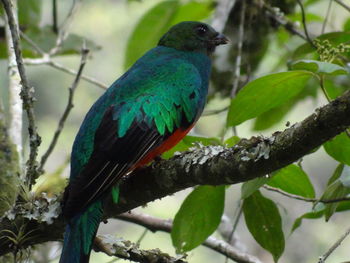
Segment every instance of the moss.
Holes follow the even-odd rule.
[[[10,141],[3,121],[0,115],[0,217],[7,211],[11,208],[15,201],[17,197],[19,189],[19,178],[18,155],[15,147]]]

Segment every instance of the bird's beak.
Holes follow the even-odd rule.
[[[215,40],[213,40],[216,46],[221,45],[227,44],[229,41],[229,39],[224,35],[220,33],[220,34],[217,35],[214,39]]]

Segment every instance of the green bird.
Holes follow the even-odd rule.
[[[177,24],[161,37],[157,46],[146,53],[125,73],[111,85],[109,89],[96,101],[87,114],[75,139],[72,150],[70,180],[64,194],[63,213],[67,223],[60,263],[67,263],[88,262],[94,238],[103,215],[103,200],[123,176],[137,168],[148,163],[161,154],[174,146],[187,134],[197,121],[203,110],[207,96],[211,67],[210,56],[218,45],[226,44],[228,40],[205,23],[189,21]]]

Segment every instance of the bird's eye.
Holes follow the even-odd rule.
[[[198,35],[200,36],[204,36],[206,33],[208,29],[203,25],[199,26],[196,28],[196,30]]]

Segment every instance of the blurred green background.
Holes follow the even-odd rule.
[[[125,71],[125,57],[127,44],[132,32],[142,16],[162,0],[139,1],[107,0],[85,0],[73,20],[70,31],[91,40],[102,49],[91,52],[84,73],[109,85]],[[322,220],[305,220],[300,228],[290,235],[290,230],[294,219],[311,209],[312,204],[296,201],[264,190],[266,195],[277,201],[284,220],[284,228],[287,242],[284,254],[279,262],[284,263],[306,262],[315,262],[343,232],[348,225],[349,212],[334,215],[327,224]],[[30,83],[35,89],[36,102],[35,107],[39,132],[42,138],[39,156],[47,149],[58,121],[67,103],[68,88],[72,83],[74,77],[45,65],[26,67]],[[45,167],[47,173],[38,180],[37,188],[57,186],[53,192],[61,190],[63,186],[60,177],[66,177],[70,174],[67,162],[75,135],[88,109],[104,90],[81,79],[74,98],[74,107],[66,123],[64,130],[54,151]],[[295,36],[286,36],[286,32],[279,27],[274,34],[267,35],[267,50],[253,75],[258,76],[287,69],[286,60],[281,60],[303,41]],[[294,108],[275,125],[262,131],[253,131],[254,120],[245,122],[237,128],[239,136],[247,138],[253,135],[269,135],[274,131],[284,129],[287,121],[293,124],[304,119],[317,107],[327,102],[322,96],[308,96],[298,102]],[[321,148],[316,153],[305,157],[302,164],[304,169],[309,175],[318,193],[322,193],[328,178],[337,165]],[[180,206],[182,201],[191,190],[185,190],[174,195],[151,203],[144,207],[135,210],[165,219],[173,218]],[[108,224],[100,224],[99,234],[111,234],[136,242],[144,231],[142,227],[116,220],[109,220]],[[220,137],[226,120],[226,112],[214,115],[202,117],[191,134],[209,137]],[[238,245],[265,262],[272,262],[272,257],[257,244],[247,230],[242,217],[237,230]],[[169,234],[148,232],[140,244],[142,249],[158,248],[173,255],[175,254]],[[200,247],[189,252],[188,259],[192,263],[211,262],[226,262],[224,257],[206,248]],[[341,30],[349,15],[344,9],[334,4],[327,23],[326,32]],[[60,245],[54,243],[40,246],[35,253],[38,262],[57,262],[60,251]],[[232,185],[227,193],[225,213],[232,219],[240,196],[240,185]],[[330,258],[328,262],[342,262],[350,259],[350,241],[348,238]],[[7,62],[0,59],[0,79],[1,97],[7,109]],[[210,102],[205,111],[219,109],[229,105],[229,99],[212,91]],[[308,6],[308,12],[324,19],[329,0],[319,0]],[[78,69],[80,58],[76,55],[53,58],[71,69]],[[51,1],[44,1],[40,26],[51,24]],[[61,22],[65,17],[71,5],[71,1],[58,1],[58,21]],[[104,254],[92,252],[91,262],[115,262]],[[316,19],[308,24],[311,31],[320,31],[323,20]],[[219,50],[219,58],[226,55],[227,49]],[[213,9],[205,21],[211,23]],[[217,58],[218,68],[225,67]],[[55,174],[58,168],[64,169],[62,173]],[[233,38],[235,30],[227,27],[226,31],[232,30]],[[195,12],[195,9],[188,9],[188,13]],[[296,23],[300,23],[300,17],[296,17]],[[295,14],[299,14],[300,10],[296,8]],[[210,0],[201,2],[212,4]],[[186,21],[186,12],[182,18]],[[230,131],[225,137],[231,136]],[[138,45],[144,45],[141,40]]]

